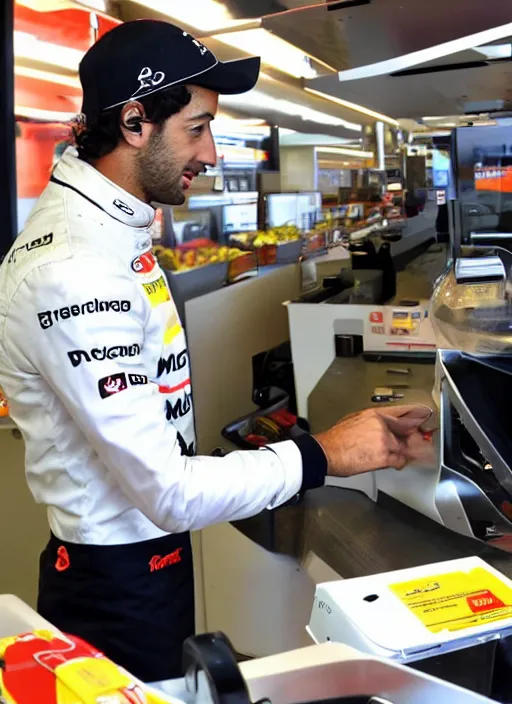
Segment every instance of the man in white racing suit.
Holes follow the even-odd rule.
[[[301,492],[322,485],[326,474],[348,475],[390,466],[402,468],[416,452],[421,418],[396,409],[358,413],[323,434],[277,443],[259,451],[234,452],[222,458],[196,457],[190,371],[184,332],[163,274],[151,252],[152,201],[180,205],[192,179],[217,159],[209,125],[216,112],[219,93],[240,93],[252,89],[258,77],[259,59],[222,63],[198,41],[169,23],[146,20],[122,24],[98,40],[81,61],[80,76],[84,90],[83,113],[75,124],[76,149],[68,149],[54,169],[51,180],[0,269],[0,381],[26,445],[26,473],[35,500],[47,506],[51,538],[41,557],[38,611],[64,631],[83,637],[145,681],[159,681],[180,675],[181,644],[194,630],[193,574],[189,532],[217,522],[240,519],[283,504]]]

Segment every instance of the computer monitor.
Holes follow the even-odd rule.
[[[308,193],[286,193],[270,194],[266,196],[266,221],[268,227],[279,227],[285,225],[294,225],[300,228],[310,228],[321,218],[322,210],[322,202],[321,193],[317,192],[312,192]]]
[[[314,192],[310,193],[304,193],[298,194],[297,203],[297,226],[303,229],[310,229],[314,227],[316,223],[322,219],[322,198],[320,192]]]
[[[174,210],[172,214],[172,228],[174,235],[176,245],[186,244],[197,239],[211,239],[211,211],[206,209],[204,210],[184,211]]]
[[[222,225],[223,233],[227,234],[253,231],[257,231],[257,203],[249,203],[245,204],[239,204],[225,205],[222,209]]]

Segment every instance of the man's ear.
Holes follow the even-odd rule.
[[[137,101],[132,101],[123,106],[120,117],[120,125],[121,131],[126,142],[132,146],[139,148],[145,145],[151,132],[151,124],[146,118],[144,107]]]

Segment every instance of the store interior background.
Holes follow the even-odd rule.
[[[358,186],[382,185],[402,210],[420,247],[447,236],[438,193],[446,190],[446,138],[454,127],[487,118],[470,114],[471,103],[512,99],[512,6],[503,0],[430,0],[427,9],[421,0],[355,0],[315,2],[311,0],[146,0],[17,0],[14,7],[17,227],[19,231],[48,180],[53,165],[69,140],[69,120],[80,110],[81,95],[77,74],[78,61],[94,39],[122,21],[148,16],[176,22],[209,46],[222,61],[258,53],[264,62],[259,83],[252,94],[220,98],[220,113],[213,126],[219,157],[217,168],[196,180],[182,209],[161,209],[155,227],[155,243],[172,235],[182,242],[187,223],[199,236],[227,243],[230,233],[258,228],[268,219],[270,209],[286,202],[271,198],[277,194],[306,194],[306,206],[289,205],[296,214],[296,226],[304,228],[304,214],[320,220],[326,212],[335,213],[344,194]],[[252,410],[253,357],[289,340],[288,317],[282,303],[301,293],[300,263],[290,261],[228,287],[214,283],[187,298],[185,319],[191,356],[199,450],[207,454],[224,441],[219,432],[224,425]],[[277,629],[271,644],[259,620],[263,610],[274,623],[293,623],[285,614],[300,603],[308,614],[316,582],[341,577],[317,556],[307,556],[301,564],[267,552],[229,524],[209,529],[195,536],[198,601],[198,630],[229,629],[237,618],[252,635],[251,645],[244,649],[243,637],[235,645],[249,656],[283,651],[308,642],[302,622],[293,630]],[[0,560],[3,566],[0,589],[35,605],[39,552],[46,542],[48,530],[44,509],[35,505],[27,490],[23,472],[24,446],[18,430],[6,421],[0,430],[3,482],[0,504],[0,528],[9,538],[0,545]],[[271,603],[259,603],[265,588],[279,574]],[[231,569],[234,576],[228,585],[219,577]],[[220,360],[212,372],[211,359]]]

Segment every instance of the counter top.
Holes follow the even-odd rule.
[[[473,555],[478,555],[508,576],[512,578],[512,555],[488,547],[477,541],[459,535],[381,493],[377,504],[358,491],[325,486],[319,489],[308,492],[300,505],[283,507],[274,512],[273,541],[276,552],[293,555],[302,562],[311,551],[344,578],[356,577]],[[395,366],[411,368],[412,374],[405,376],[386,375],[386,369],[394,365],[388,362],[366,362],[361,358],[337,358],[331,365],[311,395],[309,405],[309,417],[313,432],[324,430],[345,415],[371,405],[370,396],[374,386],[389,384],[389,380],[410,385],[410,389],[404,390],[404,403],[413,402],[432,404],[431,391],[433,384],[434,364],[403,362]]]

